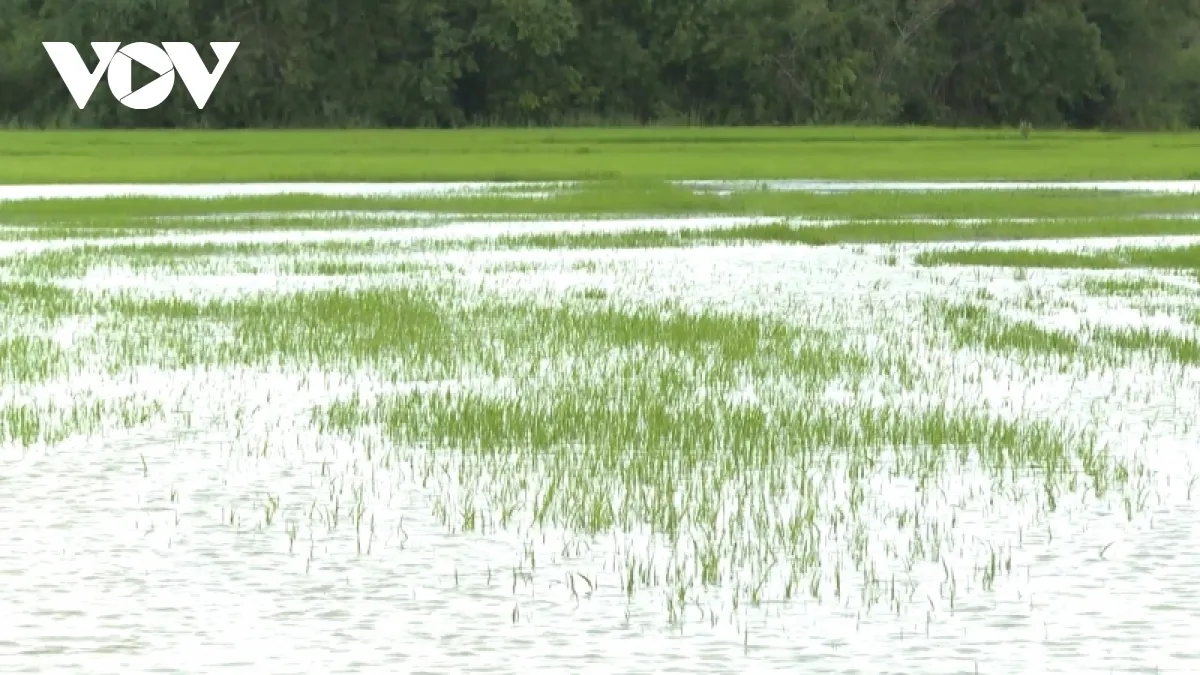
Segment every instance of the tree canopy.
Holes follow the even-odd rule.
[[[684,122],[723,125],[863,124],[1008,125],[1095,128],[1172,128],[1200,126],[1200,0],[5,0],[0,3],[0,123],[29,127],[433,127]],[[216,62],[208,42],[237,41],[242,44],[204,111],[198,111],[181,86],[163,106],[145,112],[126,109],[109,96],[103,80],[85,111],[76,107],[43,48],[42,41],[70,41],[93,67],[90,41],[186,41],[197,45],[210,67]]]

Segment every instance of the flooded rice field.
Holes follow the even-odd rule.
[[[504,193],[516,196],[547,194],[577,184],[572,181],[494,183],[475,182],[333,183],[303,183],[279,182],[227,184],[221,183],[188,184],[94,184],[32,185],[0,185],[0,202],[39,199],[88,199],[118,197],[206,198],[293,195],[396,197],[400,196],[487,193]],[[1162,194],[1183,194],[1200,193],[1200,180],[1012,181],[839,181],[817,180],[740,180],[734,181],[689,180],[676,182],[703,191],[731,192],[752,189],[815,192],[885,191],[926,192],[975,190],[1086,190],[1108,192],[1136,192]]]
[[[971,673],[1196,672],[1200,665],[1200,484],[1192,456],[1200,445],[1200,278],[1190,257],[1200,237],[1138,237],[1018,242],[836,245],[621,239],[629,233],[762,225],[752,218],[486,221],[444,216],[418,225],[229,231],[104,238],[0,241],[0,622],[0,671],[7,673],[526,673]]]

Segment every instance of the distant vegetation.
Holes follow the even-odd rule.
[[[6,0],[0,4],[0,124],[25,127],[432,127],[633,123],[770,124],[899,124],[1019,127],[1027,137],[1046,127],[1163,129],[1200,126],[1200,0],[657,0],[201,0]],[[128,111],[110,98],[103,81],[85,112],[77,110],[40,44],[46,40],[70,41],[91,59],[90,40],[149,41],[179,40],[198,43],[211,66],[210,41],[241,41],[233,63],[203,113],[181,91],[155,111]]]

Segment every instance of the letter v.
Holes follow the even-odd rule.
[[[120,42],[92,42],[91,46],[99,61],[95,71],[89,71],[74,45],[68,42],[46,42],[42,43],[73,99],[81,111],[85,107],[100,80],[120,47]]]
[[[212,72],[210,73],[193,45],[185,42],[163,42],[162,46],[170,58],[185,87],[195,102],[198,109],[203,109],[230,62],[240,43],[236,42],[214,42],[209,44],[217,57],[217,63]]]

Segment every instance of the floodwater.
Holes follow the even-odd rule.
[[[149,368],[121,377],[86,371],[38,388],[0,381],[0,405],[141,394],[187,416],[39,448],[0,447],[0,673],[996,673],[1200,673],[1200,512],[1191,455],[1200,444],[1200,368],[1156,361],[1096,370],[1044,368],[999,356],[930,347],[916,359],[944,376],[946,400],[979,404],[998,412],[1075,420],[1094,428],[1114,449],[1148,467],[1132,498],[1145,498],[1145,510],[1128,518],[1120,497],[1067,499],[1046,513],[1035,495],[1006,494],[958,511],[959,496],[991,490],[989,478],[967,472],[948,477],[933,490],[929,516],[956,519],[944,562],[900,573],[905,591],[901,605],[866,607],[856,597],[862,586],[847,565],[845,596],[766,603],[754,609],[704,604],[685,614],[683,625],[667,625],[663,596],[652,590],[626,598],[612,563],[631,547],[625,535],[601,536],[567,556],[576,539],[561,532],[452,534],[433,516],[430,499],[439,486],[399,469],[369,501],[375,531],[366,554],[353,527],[309,529],[303,513],[334,490],[368,479],[361,450],[352,439],[319,436],[308,423],[308,410],[331,400],[384,386],[370,374],[194,368],[178,372]],[[607,251],[449,251],[418,256],[461,269],[463,286],[538,302],[563,303],[581,288],[602,288],[616,300],[641,303],[670,299],[699,308],[734,309],[795,320],[819,315],[829,328],[865,332],[890,325],[881,340],[915,339],[914,312],[922,299],[971,297],[982,288],[998,303],[1018,302],[1033,290],[1061,301],[1070,313],[1116,323],[1154,319],[1119,299],[1085,296],[1062,284],[1101,273],[1033,269],[1021,280],[1005,269],[917,268],[906,258],[924,245],[817,248],[776,246]],[[69,283],[158,294],[313,288],[311,278],[213,273],[153,277],[117,269]],[[431,231],[408,228],[369,237],[487,236],[532,226],[464,221]],[[160,237],[154,241],[313,242],[313,233],[272,231]],[[989,589],[977,583],[975,555],[991,546],[1010,551],[1012,568]],[[537,223],[538,230],[678,226],[677,220]],[[881,475],[870,484],[880,502],[906,501],[913,489]],[[266,494],[283,500],[273,526],[260,526]],[[57,326],[55,335],[66,343],[90,330],[86,324]],[[1200,297],[1195,277],[1170,276],[1189,298]],[[590,595],[567,584],[574,574],[597,583]],[[1112,241],[1050,242],[1049,247],[1107,246]],[[360,238],[354,231],[327,231],[323,241]],[[5,242],[0,259],[34,245]],[[537,571],[513,569],[534,550]],[[304,523],[294,541],[287,532],[292,519]],[[1167,240],[1146,238],[1123,242],[1151,246]],[[0,318],[0,328],[10,333],[19,326]]]

